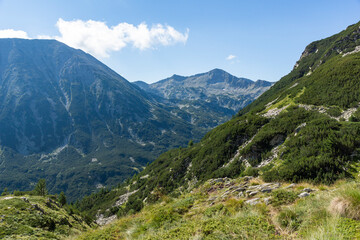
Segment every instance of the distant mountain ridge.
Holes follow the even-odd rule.
[[[203,134],[199,129],[169,112],[163,104],[155,100],[153,96],[136,87],[90,55],[80,50],[76,50],[54,40],[0,39],[0,172],[0,188],[28,190],[38,177],[47,177],[50,189],[57,192],[66,191],[69,196],[80,196],[96,188],[117,183],[139,170],[150,161],[167,149],[186,145],[189,139],[199,139]]]
[[[271,87],[273,83],[261,80],[255,82],[246,78],[239,78],[232,75],[221,69],[214,69],[206,73],[202,73],[187,77],[175,75],[160,81],[150,84],[140,81],[134,82],[137,86],[150,93],[169,101],[164,102],[177,106],[191,115],[191,122],[200,126],[211,128],[229,119],[241,109],[254,100],[265,91]],[[217,121],[207,121],[210,119],[220,119]],[[206,112],[201,111],[206,108]]]

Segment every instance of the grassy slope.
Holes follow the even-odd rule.
[[[158,203],[149,205],[137,214],[121,218],[115,222],[105,227],[90,231],[72,239],[218,239],[360,239],[360,182],[339,182],[330,187],[321,185],[314,186],[306,183],[299,184],[292,188],[288,188],[284,185],[270,193],[259,193],[254,197],[239,196],[237,192],[233,193],[228,190],[246,183],[243,178],[236,179],[226,179],[222,182],[209,181],[191,192],[175,198],[163,195]],[[309,187],[316,191],[310,193],[309,197],[301,198],[297,196],[305,187]],[[259,204],[253,205],[246,204],[246,200],[256,198],[260,198]],[[248,182],[248,186],[254,186],[264,183],[258,179],[254,179]],[[262,202],[266,198],[270,198],[270,204],[266,205]]]
[[[44,197],[36,196],[18,196],[9,195],[0,197],[0,239],[60,239],[64,238],[70,234],[78,233],[91,228],[82,219],[81,217],[60,206],[57,202]]]

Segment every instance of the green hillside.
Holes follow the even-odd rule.
[[[357,108],[360,101],[360,54],[356,53],[345,55],[338,52],[350,52],[355,49],[354,44],[360,44],[359,23],[350,27],[346,30],[332,37],[310,44],[306,49],[296,68],[288,75],[283,78],[267,92],[232,120],[218,127],[206,135],[199,144],[195,144],[185,149],[175,149],[161,155],[158,159],[132,180],[131,190],[140,190],[136,193],[142,200],[156,187],[160,187],[166,192],[170,192],[181,187],[185,188],[190,184],[216,177],[234,177],[243,173],[249,165],[257,167],[254,171],[263,173],[264,180],[278,180],[297,181],[306,180],[318,183],[331,183],[342,177],[351,176],[352,171],[351,164],[358,161],[357,152],[360,145],[359,131],[360,125],[357,121],[358,112]],[[258,165],[267,163],[263,168]]]
[[[34,196],[25,195],[21,196],[12,195],[0,196],[0,238],[3,239],[56,239],[63,239],[71,234],[79,233],[86,230],[90,229],[91,225],[89,225],[84,221],[82,217],[77,214],[68,206],[64,207],[57,201],[50,197]]]
[[[158,199],[157,192],[176,196],[212,178],[235,177],[248,175],[259,176],[265,181],[285,181],[298,182],[305,181],[315,184],[331,184],[342,178],[355,178],[358,174],[360,135],[360,112],[358,108],[360,100],[360,55],[359,51],[360,39],[360,22],[335,35],[312,43],[307,47],[291,72],[280,80],[266,92],[231,120],[211,131],[197,144],[190,142],[188,147],[175,149],[163,154],[155,161],[117,190],[90,196],[77,204],[80,209],[93,214],[99,207],[104,211],[115,203],[119,195],[116,191],[133,193],[126,204],[112,208],[112,213],[139,210],[147,202],[154,202]],[[99,201],[101,194],[107,197],[106,203]]]
[[[164,195],[161,195],[157,203],[148,205],[139,213],[124,217],[102,228],[90,231],[72,238],[83,240],[112,239],[146,239],[150,240],[179,239],[291,239],[360,239],[360,183],[348,182],[338,182],[335,186],[329,187],[320,185],[314,186],[307,184],[292,185],[275,183],[267,184],[256,178],[243,177],[235,179],[224,178],[212,179],[190,192],[175,198]]]

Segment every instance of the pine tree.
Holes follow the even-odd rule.
[[[59,195],[58,199],[59,203],[63,206],[67,203],[66,197],[64,193],[65,192],[61,192]]]
[[[8,191],[9,190],[5,187],[1,195],[4,196],[9,194]]]
[[[46,180],[44,179],[40,179],[34,189],[35,194],[40,196],[44,196],[47,195],[48,192],[46,188]]]

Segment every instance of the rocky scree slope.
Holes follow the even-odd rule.
[[[208,72],[187,77],[176,75],[166,79],[150,84],[139,81],[133,83],[144,90],[158,97],[159,100],[173,107],[171,111],[186,120],[199,127],[212,128],[228,120],[241,109],[253,101],[273,84],[262,80],[253,81],[245,78],[238,78],[220,69],[215,69]],[[179,111],[178,109],[185,111],[185,114]]]

